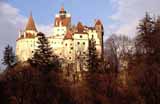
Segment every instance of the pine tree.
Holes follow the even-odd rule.
[[[37,35],[38,39],[37,43],[38,45],[36,50],[35,48],[35,52],[32,58],[28,60],[30,61],[29,62],[33,65],[36,66],[40,69],[44,69],[45,68],[47,72],[47,69],[54,68],[58,68],[59,64],[58,58],[55,54],[54,56],[53,53],[52,48],[51,48],[47,39],[43,33],[38,33]]]
[[[88,54],[88,61],[87,59],[88,63],[88,68],[90,72],[95,72],[97,70],[99,62],[98,64],[98,62],[99,60],[96,49],[96,42],[93,37],[89,40]]]
[[[2,61],[2,65],[3,64],[7,66],[7,68],[9,68],[13,65],[15,64],[16,58],[13,52],[13,50],[11,46],[9,45],[8,45],[5,47],[4,54]]]
[[[148,13],[147,12],[145,18],[142,19],[138,27],[138,30],[137,43],[138,46],[136,47],[140,47],[137,49],[139,50],[143,53],[145,54],[153,52],[152,51],[152,45],[151,47],[152,40],[151,38],[153,37],[154,23],[153,19],[152,19]]]
[[[139,47],[132,61],[133,65],[129,67],[133,67],[135,72],[134,74],[136,79],[137,86],[140,93],[143,97],[146,104],[158,104],[160,98],[159,95],[160,93],[156,93],[160,91],[160,83],[158,83],[160,76],[159,70],[160,64],[160,25],[160,19],[155,19],[150,17],[149,14],[146,14],[145,18],[141,21],[138,29],[139,29],[138,39],[137,42],[137,46]],[[139,51],[139,50],[143,50],[144,51]]]

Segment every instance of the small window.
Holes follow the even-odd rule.
[[[81,42],[77,42],[78,46],[80,43]]]
[[[83,42],[83,45],[85,45],[85,42]]]
[[[82,35],[80,35],[80,38],[82,38]]]
[[[71,47],[71,50],[73,50],[73,47]]]
[[[64,45],[67,46],[67,43]]]
[[[86,54],[84,51],[83,54]]]
[[[71,57],[68,58],[71,60]]]

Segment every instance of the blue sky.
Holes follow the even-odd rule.
[[[107,24],[111,23],[111,22],[108,17],[112,14],[113,10],[111,3],[109,0],[75,0],[11,0],[9,3],[15,7],[20,9],[20,13],[25,16],[28,16],[30,11],[32,11],[33,14],[36,22],[40,24],[49,24],[53,23],[54,17],[54,16],[59,10],[62,5],[64,5],[65,9],[72,14],[72,21],[75,25],[78,21],[81,21],[85,23],[86,24],[91,25],[94,21],[94,19],[98,18],[102,20],[105,24]]]
[[[92,26],[94,23],[94,19],[101,19],[103,23],[105,31],[105,39],[110,35],[113,33],[126,35],[130,37],[134,37],[136,33],[136,28],[140,19],[144,17],[146,11],[152,14],[153,15],[160,15],[160,0],[0,0],[0,58],[2,58],[2,55],[4,47],[8,44],[12,45],[14,48],[16,43],[16,39],[18,36],[18,32],[19,30],[24,28],[31,10],[35,20],[38,30],[47,33],[49,33],[53,27],[54,17],[56,13],[58,13],[59,9],[63,4],[65,8],[72,16],[72,23],[75,24],[79,21],[83,22],[86,25]]]

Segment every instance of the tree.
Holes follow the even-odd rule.
[[[137,45],[136,49],[137,47],[137,52],[139,52],[145,54],[152,52],[152,45],[151,47],[152,42],[153,42],[151,38],[152,38],[154,29],[154,22],[153,20],[147,12],[145,16],[140,22],[138,28],[138,35],[136,41],[137,39],[136,47]]]
[[[99,59],[97,53],[96,48],[95,44],[96,46],[96,42],[93,37],[89,40],[88,53],[88,58],[87,63],[88,61],[88,68],[90,72],[95,72],[96,71],[99,64]]]
[[[7,68],[9,68],[13,65],[15,64],[16,58],[13,52],[13,50],[11,46],[9,45],[8,45],[5,47],[4,54],[2,61],[2,65],[3,64],[7,66]]]
[[[136,38],[136,53],[134,54],[129,66],[130,73],[129,77],[130,75],[134,81],[132,82],[136,83],[136,88],[137,86],[140,96],[144,99],[144,103],[147,104],[158,104],[160,101],[160,92],[159,94],[160,89],[160,85],[159,81],[160,77],[159,69],[160,65],[160,41],[160,31],[159,18],[155,19],[153,18],[147,13],[145,17],[141,20],[138,29],[138,35]]]
[[[55,55],[53,55],[53,53],[52,48],[51,48],[47,39],[43,33],[39,33],[37,34],[38,40],[37,42],[38,46],[36,50],[35,48],[35,52],[32,58],[28,60],[30,61],[28,62],[32,62],[30,63],[36,66],[40,69],[44,69],[45,67],[46,71],[51,68],[53,69],[54,67],[54,69],[59,67],[59,61],[57,56]]]

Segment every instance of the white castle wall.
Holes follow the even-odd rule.
[[[87,30],[81,33],[75,32],[72,37],[74,39],[64,39],[65,36],[67,32],[68,27],[62,26],[61,25],[58,27],[54,27],[53,30],[52,36],[48,37],[48,39],[49,43],[53,50],[53,53],[57,55],[61,58],[62,58],[68,63],[78,63],[76,64],[79,65],[81,61],[81,58],[79,57],[82,57],[86,55],[88,51],[89,39],[94,38],[96,42],[96,48],[99,55],[100,56],[102,52],[101,51],[102,47],[100,43],[100,39],[97,32],[94,28],[90,29],[91,28],[85,29]],[[16,43],[16,54],[19,60],[21,61],[25,61],[32,57],[36,48],[37,48],[37,39],[36,34],[38,33],[34,31],[26,30],[28,31],[20,32],[19,38]],[[36,37],[34,38],[27,38],[25,37],[26,33],[30,33],[34,35]],[[70,14],[67,14],[67,17],[70,17]],[[24,38],[20,38],[23,34]],[[56,15],[56,17],[59,17],[59,15]],[[76,70],[79,71],[79,69]]]

